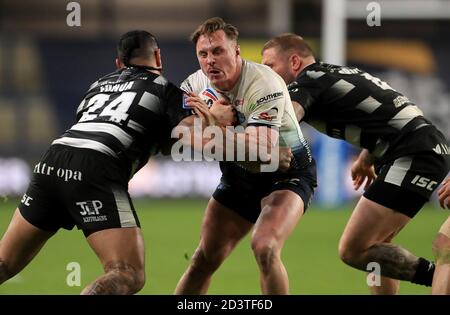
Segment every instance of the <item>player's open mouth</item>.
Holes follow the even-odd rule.
[[[221,72],[221,71],[214,69],[210,69],[212,70],[208,70],[208,74],[213,75],[215,76],[220,74]]]

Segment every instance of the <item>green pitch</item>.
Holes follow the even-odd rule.
[[[338,240],[352,209],[352,204],[338,211],[322,210],[312,206],[303,218],[286,244],[283,254],[283,258],[289,274],[292,294],[368,294],[366,275],[343,264],[339,259],[337,253]],[[146,247],[146,262],[147,282],[140,294],[171,294],[178,280],[187,266],[189,258],[195,249],[199,239],[200,226],[204,208],[206,204],[206,200],[137,200],[135,204],[142,224]],[[83,287],[102,273],[102,269],[96,257],[87,244],[81,231],[76,230],[70,231],[61,230],[47,244],[31,264],[17,276],[0,286],[0,294],[78,294]],[[260,294],[257,267],[251,251],[248,236],[237,248],[214,276],[209,294]],[[432,259],[431,244],[437,230],[448,214],[445,210],[428,208],[421,211],[417,217],[408,225],[396,239],[396,243],[404,246],[415,254]],[[0,235],[4,233],[17,203],[16,201],[0,201]],[[78,262],[81,268],[81,287],[71,287],[66,284],[66,279],[70,272],[66,268],[70,262]],[[401,283],[400,294],[430,294],[430,288]]]

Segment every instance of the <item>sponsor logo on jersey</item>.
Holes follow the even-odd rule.
[[[401,96],[397,96],[393,101],[394,106],[397,108],[405,104],[411,103],[410,102],[410,101],[406,96],[400,95]]]
[[[208,88],[206,89],[200,94],[214,100],[215,101],[217,101],[218,100],[218,96],[215,94],[214,90],[210,89],[212,88]]]
[[[270,94],[260,98],[260,99],[257,100],[257,105],[260,105],[280,98],[283,96],[283,92],[276,92],[271,94]]]
[[[187,98],[190,96],[186,93],[183,93],[183,97],[182,106],[183,109],[190,109],[189,105],[187,103]]]
[[[259,113],[257,116],[253,116],[252,119],[255,120],[260,120],[271,121],[277,118],[278,110],[277,108],[272,108],[265,112]]]
[[[360,70],[356,68],[342,67],[341,67],[338,72],[340,74],[357,74],[361,71]],[[332,72],[334,72],[333,70]]]
[[[219,98],[215,91],[211,88],[207,88],[201,92],[199,96],[200,96],[201,99],[205,101],[209,108],[210,107],[211,107],[214,102],[219,100]]]
[[[258,119],[269,121],[272,121],[273,119],[273,117],[268,114],[270,113],[264,112],[262,114],[261,112],[258,116]]]
[[[100,87],[100,92],[123,92],[124,90],[128,90],[132,88],[134,81],[130,81],[132,82],[128,82],[119,84],[108,84],[101,86]]]
[[[433,148],[433,151],[438,154],[445,155],[449,155],[450,153],[450,148],[447,144],[441,143],[442,144],[437,144],[435,148]]]

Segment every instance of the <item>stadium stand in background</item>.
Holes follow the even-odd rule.
[[[301,33],[315,45],[314,49],[324,57],[323,44],[325,4],[330,1],[302,0],[226,0],[222,1],[206,0],[119,0],[111,1],[89,0],[76,1],[81,5],[81,27],[69,27],[66,23],[68,1],[54,0],[31,0],[25,1],[3,0],[0,4],[0,195],[20,196],[28,183],[30,168],[39,158],[52,139],[71,126],[74,121],[73,113],[91,78],[113,71],[113,48],[118,34],[133,28],[148,29],[159,37],[167,60],[164,75],[178,83],[197,68],[192,46],[188,39],[189,33],[201,20],[218,15],[238,26],[241,32],[241,44],[248,59],[259,61],[262,44],[271,36],[286,31]],[[364,17],[366,1],[347,0],[348,17],[345,21],[346,39],[342,40],[347,64],[357,65],[392,83],[393,87],[407,94],[444,133],[450,134],[450,74],[447,70],[450,66],[450,27],[449,1],[414,1],[418,9],[421,2],[426,2],[431,9],[423,10],[424,17],[410,15],[408,19],[381,11],[381,27],[369,27]],[[152,168],[144,168],[131,184],[131,192],[136,196],[209,196],[220,173],[215,163],[179,164],[159,157]],[[339,167],[320,169],[319,178],[320,186],[315,197],[318,203],[331,207],[352,199],[355,195],[351,188],[348,167],[355,152],[353,148],[334,140],[335,155],[321,154],[329,140],[305,127],[319,164],[338,163]],[[386,2],[400,3],[408,1],[379,1],[382,9]],[[341,5],[347,1],[331,1]]]

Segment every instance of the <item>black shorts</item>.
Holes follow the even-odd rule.
[[[378,178],[372,183],[364,194],[366,198],[384,206],[404,214],[411,218],[415,216],[423,206],[430,198],[431,194],[436,190],[447,174],[449,170],[450,164],[448,155],[431,152],[401,157],[378,168]]]
[[[255,223],[260,215],[262,199],[271,193],[278,190],[290,190],[300,196],[304,204],[304,212],[307,209],[314,194],[314,190],[317,186],[316,175],[316,166],[314,160],[308,167],[286,173],[281,172],[256,174],[250,173],[244,174],[237,170],[238,166],[229,163],[227,167],[221,166],[223,174],[221,181],[213,194],[213,198],[218,202],[234,211],[250,222]]]
[[[39,163],[34,167],[32,179],[27,191],[22,199],[19,209],[23,217],[29,222],[40,229],[48,231],[55,231],[61,228],[70,230],[76,225],[87,236],[96,231],[113,228],[130,227],[139,227],[140,224],[128,192],[128,177],[115,159],[99,152],[87,149],[74,148],[61,145],[53,145],[45,154]]]

